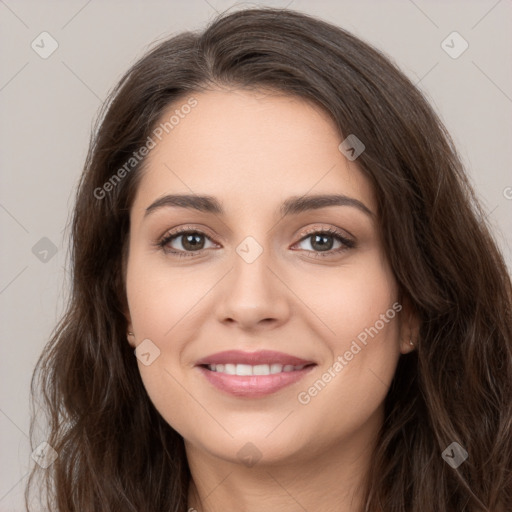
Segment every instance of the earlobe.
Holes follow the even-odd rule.
[[[415,309],[408,298],[404,296],[403,301],[403,307],[402,326],[403,332],[400,351],[401,353],[406,354],[411,352],[417,349],[419,334],[420,319]]]
[[[408,342],[402,341],[401,353],[405,354],[414,351],[416,348],[416,343],[412,334],[412,333],[410,334]]]
[[[135,340],[135,336],[133,332],[129,330],[127,332],[127,339],[129,344],[134,348],[136,347]],[[130,326],[129,328],[131,328]]]

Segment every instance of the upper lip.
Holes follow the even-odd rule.
[[[228,350],[207,356],[195,362],[197,366],[203,365],[224,364],[246,364],[250,365],[267,364],[277,364],[298,366],[300,365],[317,364],[312,361],[304,359],[284,353],[268,350],[262,350],[254,352],[249,352],[237,350]]]

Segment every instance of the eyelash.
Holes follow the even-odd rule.
[[[352,240],[348,239],[342,235],[341,231],[331,228],[324,229],[314,229],[302,234],[300,239],[297,244],[309,238],[313,235],[329,235],[337,239],[342,243],[343,247],[334,250],[324,251],[307,251],[314,253],[314,258],[322,258],[332,256],[340,253],[352,248],[356,247],[356,243]],[[204,236],[211,240],[208,235],[200,230],[189,227],[184,227],[168,233],[155,244],[167,254],[171,254],[178,257],[192,257],[205,250],[191,251],[172,250],[166,249],[166,245],[174,239],[187,234],[196,234]]]

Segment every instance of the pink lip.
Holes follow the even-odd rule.
[[[201,359],[196,363],[196,367],[213,386],[222,391],[235,396],[255,398],[265,396],[275,392],[300,380],[315,367],[317,363],[279,352],[271,351],[246,352],[233,350],[218,353]],[[276,374],[244,376],[230,375],[210,370],[205,366],[215,364],[237,364],[235,363],[252,365],[263,364],[277,364],[298,366],[307,365],[304,369],[288,372],[281,372]]]
[[[212,364],[247,364],[251,365],[266,364],[277,364],[299,366],[305,364],[313,364],[314,362],[303,359],[283,353],[275,351],[265,350],[254,352],[248,352],[237,350],[230,350],[217,353],[203,358],[196,362],[197,367]]]

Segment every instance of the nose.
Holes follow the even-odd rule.
[[[275,328],[283,324],[288,320],[290,313],[290,298],[293,294],[287,286],[270,254],[269,250],[265,249],[251,262],[252,257],[247,258],[243,251],[244,247],[242,243],[238,248],[240,252],[235,252],[233,258],[233,267],[224,280],[223,286],[219,291],[216,313],[218,321],[227,324],[235,324],[240,328],[246,330]],[[256,247],[252,246],[249,251],[254,251]]]

